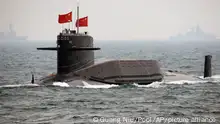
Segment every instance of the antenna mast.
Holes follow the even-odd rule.
[[[79,34],[79,0],[77,0],[77,34]]]

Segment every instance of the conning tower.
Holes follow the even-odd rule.
[[[87,32],[81,33],[76,33],[76,31],[74,30],[64,29],[57,37],[57,47],[37,48],[39,50],[56,50],[57,52],[57,80],[62,80],[62,77],[72,73],[78,70],[89,66],[94,64],[94,51],[92,50],[100,50],[100,48],[94,48],[93,45],[93,37],[89,35],[88,34]]]

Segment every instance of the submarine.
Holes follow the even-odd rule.
[[[124,60],[126,59],[118,60],[114,60],[106,61],[99,63],[95,63],[95,55],[94,51],[102,49],[94,46],[93,41],[93,37],[88,34],[88,32],[79,32],[79,23],[77,23],[77,30],[63,29],[57,36],[56,47],[37,48],[37,50],[51,50],[57,52],[57,73],[46,76],[35,81],[33,74],[31,83],[34,83],[42,85],[53,85],[54,82],[64,82],[71,86],[87,85],[84,83],[88,81],[90,85],[103,84],[111,84],[116,85],[133,84],[146,85],[150,84],[154,82],[186,80],[195,81],[201,80],[200,78],[190,75],[182,73],[177,71],[167,70],[162,70],[158,61],[156,60]],[[211,77],[211,56],[206,56],[207,61],[209,61],[205,63],[204,77]],[[77,14],[77,20],[79,20],[79,14]],[[79,9],[79,7],[76,8]]]
[[[118,60],[114,60],[106,61],[99,63],[95,63],[95,56],[94,51],[102,49],[94,46],[93,41],[93,37],[88,34],[88,32],[84,32],[80,33],[78,29],[76,30],[65,29],[57,35],[57,46],[55,47],[37,48],[37,50],[51,50],[57,52],[57,73],[46,76],[35,81],[33,74],[31,83],[35,83],[40,85],[44,85],[48,86],[53,85],[54,82],[66,82],[69,86],[96,85],[110,84],[111,85],[122,85],[131,84],[146,85],[150,84],[154,82],[160,82],[164,81],[172,83],[172,81],[180,81],[184,82],[191,81],[204,81],[206,77],[212,77],[211,68],[211,60],[212,56],[210,55],[205,56],[204,71],[204,78],[196,76],[186,74],[182,72],[170,70],[162,70],[158,61],[156,60],[124,60],[126,59]]]
[[[101,48],[93,47],[93,37],[88,34],[88,32],[80,32],[78,27],[88,26],[88,17],[79,18],[79,2],[76,9],[77,13],[77,17],[76,24],[77,30],[63,29],[57,36],[56,47],[37,48],[37,50],[51,50],[57,52],[57,73],[41,78],[35,82],[42,85],[50,85],[54,82],[63,82],[74,85],[83,84],[76,81],[79,80],[88,81],[92,84],[114,84],[118,85],[129,84],[133,83],[146,85],[156,81],[163,81],[163,74],[160,68],[159,63],[155,60],[115,60],[107,61],[100,63],[96,64],[95,59],[94,50],[101,50]],[[68,23],[72,22],[72,12],[63,15],[59,15],[58,22],[61,23]],[[31,83],[35,83],[34,79],[32,79]]]
[[[149,84],[156,81],[163,81],[163,75],[159,63],[155,60],[114,60],[106,61],[101,63],[95,64],[95,59],[94,50],[101,50],[101,48],[93,47],[93,37],[88,34],[88,32],[79,33],[79,32],[75,30],[66,29],[57,35],[57,46],[55,47],[37,48],[37,50],[52,50],[57,52],[57,74],[52,74],[43,78],[37,82],[44,85],[49,85],[53,82],[65,82],[67,83],[76,80],[92,81],[94,82],[108,84],[114,84],[118,85],[135,83],[144,85]]]
[[[150,84],[154,82],[168,81],[177,81],[181,80],[184,81],[188,80],[193,81],[204,80],[195,76],[186,74],[181,72],[170,70],[162,70],[160,65],[157,60],[124,60],[126,59],[119,60],[115,60],[105,61],[100,63],[96,63],[94,51],[102,49],[94,46],[93,41],[93,37],[88,34],[88,32],[79,32],[79,27],[88,26],[88,17],[79,18],[79,4],[77,7],[77,19],[76,24],[77,30],[63,29],[57,36],[56,47],[37,48],[37,50],[51,50],[57,52],[57,72],[55,75],[54,73],[40,79],[34,80],[34,76],[32,73],[32,78],[31,83],[42,85],[52,85],[56,82],[64,82],[71,86],[87,85],[89,82],[89,85],[96,85],[111,84],[116,85],[133,84],[146,85]],[[205,57],[204,72],[204,77],[211,77],[211,56],[209,55]],[[59,15],[58,23],[68,23],[72,22],[72,12],[63,15]],[[82,22],[81,24],[80,19]]]

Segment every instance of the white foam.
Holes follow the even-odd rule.
[[[4,85],[0,86],[0,88],[9,88],[22,87],[36,87],[40,85],[36,84],[16,84],[14,85]]]
[[[135,83],[133,85],[137,87],[148,88],[157,88],[164,87],[167,86],[163,84],[165,84],[169,85],[170,84],[175,84],[179,85],[190,84],[205,83],[209,82],[211,80],[197,80],[193,81],[187,80],[178,80],[174,81],[168,81],[154,82],[150,84],[146,85],[139,85]]]
[[[68,84],[64,82],[53,82],[53,86],[66,87],[70,87],[69,84]]]
[[[209,79],[216,80],[220,80],[220,75],[212,75],[214,76],[204,78],[203,76],[197,76],[197,78],[204,80],[211,80]]]
[[[139,85],[135,83],[134,82],[134,86],[138,87],[142,87],[145,88],[143,87],[148,88],[158,88],[163,86],[161,84],[165,83],[163,81],[161,82],[154,82],[150,84],[146,85]]]
[[[85,88],[94,88],[95,89],[102,88],[106,89],[114,87],[118,87],[118,85],[112,85],[114,84],[110,85],[106,84],[100,85],[92,85],[84,81],[82,81],[82,82],[84,86],[78,86],[76,87]]]
[[[183,80],[179,80],[175,81],[165,82],[165,84],[180,84],[178,85],[187,84],[192,84],[201,83],[205,83],[208,81],[197,80],[197,81]]]

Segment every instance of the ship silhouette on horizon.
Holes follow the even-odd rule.
[[[11,23],[9,26],[9,32],[5,33],[6,32],[0,32],[0,41],[23,41],[27,40],[28,37],[26,36],[17,36],[16,32],[13,28],[13,26]]]
[[[212,34],[207,33],[202,30],[198,24],[196,27],[193,27],[189,29],[189,31],[184,34],[179,33],[179,34],[175,36],[171,36],[169,39],[169,40],[176,41],[214,41],[218,40],[216,36]]]

